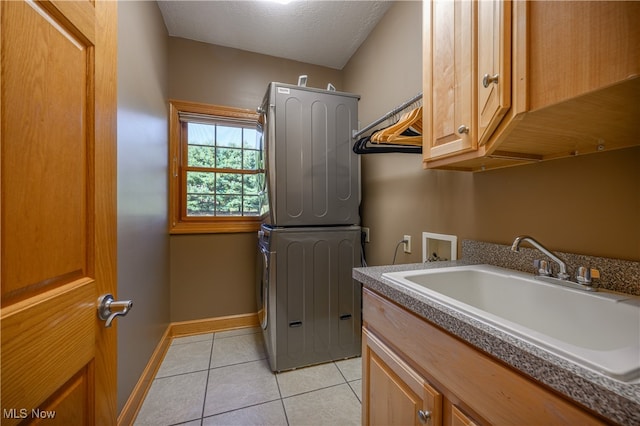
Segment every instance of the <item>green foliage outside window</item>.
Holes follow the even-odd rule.
[[[202,124],[189,122],[188,127],[188,153],[186,189],[187,216],[258,216],[260,209],[259,188],[263,178],[259,133],[255,128],[220,124]]]

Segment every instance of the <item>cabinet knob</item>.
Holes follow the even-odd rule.
[[[460,125],[457,130],[459,134],[468,134],[469,132],[469,127],[465,125]]]
[[[484,87],[488,88],[490,84],[495,83],[493,84],[498,84],[499,76],[499,74],[495,74],[494,76],[490,76],[489,74],[484,74],[482,82]]]
[[[420,421],[422,424],[426,424],[431,418],[431,412],[429,411],[418,410],[418,417]]]

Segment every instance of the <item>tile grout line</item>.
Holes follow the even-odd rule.
[[[299,396],[313,393],[318,391],[325,390],[333,388],[344,385],[346,385],[352,390],[350,386],[349,387],[348,382],[343,382],[345,383],[339,383],[322,387],[315,389],[309,390],[302,392],[290,395],[286,397],[281,397],[282,400],[294,398]],[[356,398],[357,400],[357,395]]]
[[[233,362],[229,364],[220,365],[208,368],[210,369],[208,370],[213,370],[223,368],[234,366],[261,361],[266,359],[268,358],[257,358],[259,359],[250,360],[246,360],[237,362]],[[201,370],[199,371],[204,371],[202,370]]]
[[[342,371],[337,364],[336,360],[335,362],[334,360],[333,363],[336,367],[342,376],[345,381],[345,382],[349,387],[352,392],[355,396],[357,400],[361,403],[363,403],[362,402],[357,394],[351,385],[349,384],[350,382]],[[352,380],[351,382],[358,380],[361,380],[361,377],[360,379]],[[349,358],[352,359],[354,358]]]
[[[181,372],[165,376],[159,377],[154,377],[154,381],[158,380],[162,380],[166,379],[171,378],[197,373],[205,371],[209,369],[199,369],[201,370],[197,370]]]
[[[207,391],[208,387],[211,368],[211,364],[213,356],[213,351],[215,340],[215,334],[214,332],[211,341],[211,348],[209,361],[207,371],[207,377],[205,383],[204,395],[201,415],[200,420],[200,425],[202,426],[204,419],[204,414],[206,406]]]
[[[282,398],[277,398],[275,399],[261,402],[252,404],[245,406],[240,407],[227,410],[228,411],[223,411],[207,416],[202,417],[202,421],[206,418],[210,418],[230,413],[237,412],[244,410],[248,408],[257,407],[268,404],[273,402],[282,401]],[[285,418],[286,416],[286,411],[285,413]]]
[[[336,367],[340,374],[343,378],[346,384],[348,381],[346,377],[336,362],[337,361],[332,361],[333,365]]]
[[[282,407],[285,418],[286,424],[288,426],[290,426],[290,423],[288,417],[286,408],[284,403],[284,399],[282,398],[280,398],[280,403]]]
[[[289,426],[290,425],[286,409],[284,402],[284,400],[281,389],[280,388],[280,384],[278,379],[278,375],[274,372],[272,372],[276,381],[276,383],[278,390],[280,402],[284,413],[285,419],[287,426]],[[267,358],[267,363],[268,365],[269,361]],[[264,342],[263,340],[263,344],[264,346]],[[266,349],[265,352],[266,354]],[[270,370],[270,365],[269,368]]]

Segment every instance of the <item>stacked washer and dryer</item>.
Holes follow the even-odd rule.
[[[256,293],[259,316],[271,369],[281,371],[361,355],[361,284],[352,278],[352,268],[361,266],[361,230],[359,225],[360,181],[359,159],[352,149],[352,133],[358,129],[358,95],[297,86],[274,82],[269,84],[260,112],[264,151],[265,183],[262,195],[263,224],[258,234],[258,266]]]

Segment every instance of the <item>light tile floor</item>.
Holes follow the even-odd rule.
[[[329,425],[361,425],[361,358],[356,358],[328,363],[275,374],[269,368],[260,328],[249,328],[235,331],[213,333],[174,339],[164,359],[134,424],[159,426],[164,425],[246,425],[310,425],[314,426]]]

